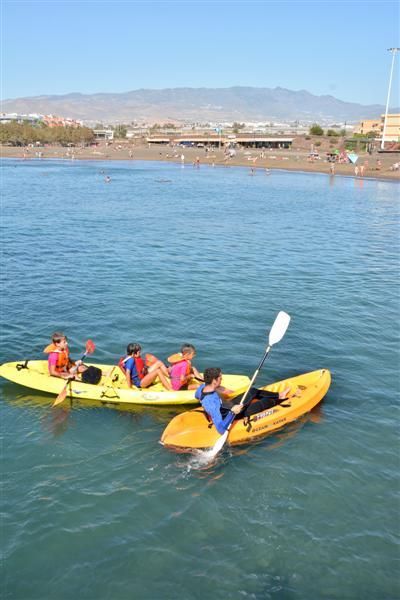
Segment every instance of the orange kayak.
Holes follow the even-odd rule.
[[[235,419],[229,431],[228,440],[230,444],[237,444],[246,443],[278,429],[297,419],[315,407],[325,396],[330,386],[332,376],[328,370],[322,369],[297,376],[268,385],[261,389],[276,392],[280,392],[290,387],[288,399],[273,407],[264,410],[247,418]],[[210,423],[203,409],[197,408],[178,415],[172,419],[162,434],[161,441],[164,446],[180,449],[203,449],[212,447],[220,436],[214,425]]]

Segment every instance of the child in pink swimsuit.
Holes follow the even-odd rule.
[[[172,389],[176,391],[180,390],[197,389],[199,383],[190,383],[193,378],[203,381],[203,378],[191,362],[196,354],[196,351],[194,346],[190,344],[184,344],[181,349],[181,352],[173,355],[168,358],[168,362],[172,364],[170,368],[170,376]]]

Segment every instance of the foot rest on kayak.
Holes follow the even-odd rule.
[[[25,360],[25,362],[23,363],[19,363],[16,365],[16,369],[19,371],[23,369],[28,369],[28,364],[29,360]]]
[[[107,389],[101,393],[100,399],[106,398],[107,399],[113,399],[117,398],[120,399],[120,397],[115,389],[116,388],[111,387],[111,389]],[[114,394],[110,396],[110,392]]]

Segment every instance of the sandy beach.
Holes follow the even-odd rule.
[[[400,161],[400,153],[358,153],[359,158],[356,165],[335,163],[333,174],[331,165],[326,158],[326,153],[329,149],[328,142],[322,141],[318,151],[320,158],[311,161],[309,157],[311,145],[309,140],[295,138],[291,150],[278,149],[269,150],[251,149],[238,149],[234,157],[226,158],[223,149],[209,149],[194,147],[177,147],[149,145],[117,140],[108,144],[101,142],[97,146],[68,148],[57,146],[52,146],[28,148],[1,146],[1,157],[8,158],[34,159],[41,158],[54,158],[72,160],[156,160],[174,162],[190,166],[205,165],[228,168],[232,166],[249,167],[249,174],[256,174],[261,171],[280,169],[342,175],[348,176],[400,180],[400,170],[395,170],[393,166]]]

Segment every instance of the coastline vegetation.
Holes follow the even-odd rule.
[[[5,123],[0,125],[0,144],[15,146],[26,146],[30,144],[58,144],[63,146],[74,145],[87,145],[93,142],[95,138],[93,130],[87,127],[73,127],[65,126],[50,127],[44,123],[40,123],[33,125],[27,121],[22,123]]]

